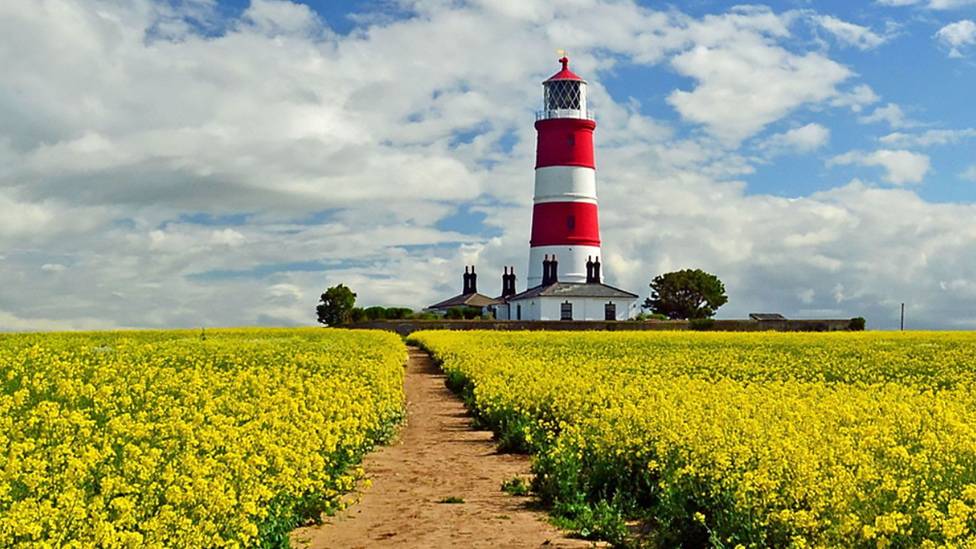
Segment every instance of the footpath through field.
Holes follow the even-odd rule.
[[[526,508],[527,498],[511,496],[501,491],[501,483],[518,475],[528,479],[529,459],[525,456],[497,453],[490,432],[472,430],[469,425],[470,418],[461,401],[445,387],[444,376],[425,352],[410,347],[404,387],[407,404],[407,420],[398,441],[367,456],[362,465],[373,482],[358,504],[352,506],[342,516],[329,519],[324,525],[298,529],[292,535],[292,547],[314,549],[394,548],[564,548],[593,547],[591,542],[565,538],[559,530],[545,522],[543,514]],[[464,503],[441,503],[444,498],[462,498]]]

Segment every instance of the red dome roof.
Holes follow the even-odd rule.
[[[585,82],[585,80],[568,69],[568,58],[564,56],[559,60],[562,64],[562,70],[549,78],[545,82],[565,80],[568,80]]]

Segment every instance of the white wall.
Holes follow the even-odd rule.
[[[605,304],[611,301],[616,304],[616,320],[628,320],[630,312],[630,308],[634,300],[622,298],[618,299],[592,298],[565,298],[546,296],[527,300],[521,300],[512,304],[512,320],[516,319],[515,307],[521,303],[522,309],[522,320],[561,320],[561,305],[566,301],[573,303],[573,320],[605,320]]]

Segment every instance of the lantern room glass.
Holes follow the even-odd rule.
[[[560,80],[547,83],[545,87],[545,102],[547,110],[558,110],[567,109],[580,110],[581,106],[581,92],[582,82],[565,80]]]
[[[593,119],[592,113],[587,110],[587,105],[585,89],[586,82],[578,80],[552,80],[544,83],[544,109],[537,114],[537,119],[568,118],[576,118]]]

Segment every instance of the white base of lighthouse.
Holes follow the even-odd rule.
[[[600,257],[601,249],[597,246],[542,246],[530,248],[529,268],[527,282],[527,288],[532,288],[540,285],[542,281],[543,267],[543,261],[547,255],[551,258],[555,255],[558,262],[557,272],[559,282],[582,283],[587,283],[586,262],[591,258],[595,260]],[[599,282],[603,283],[602,269]]]

